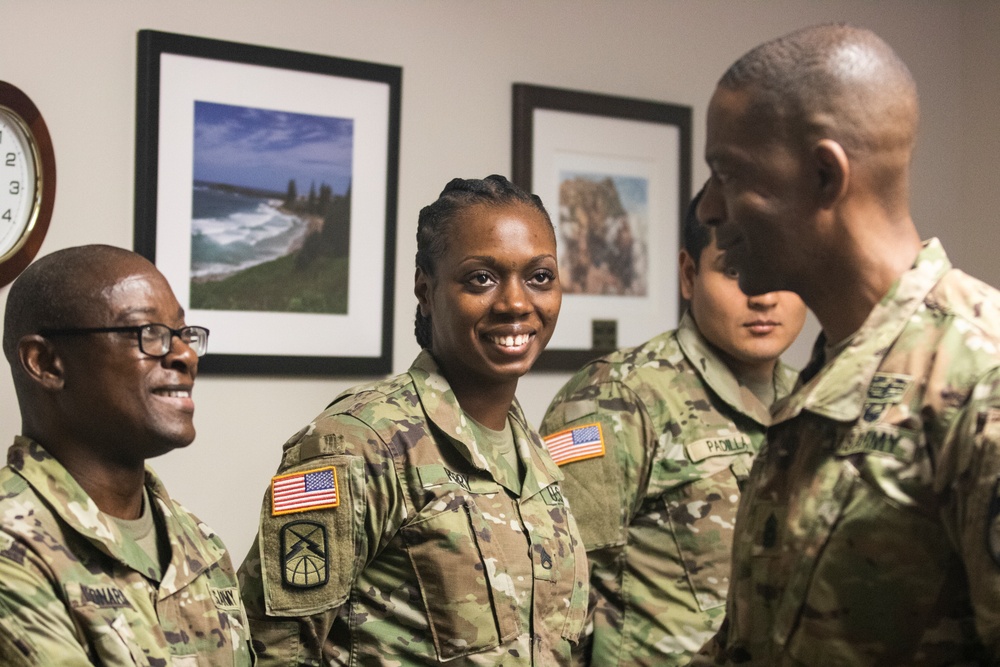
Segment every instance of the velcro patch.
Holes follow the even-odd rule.
[[[79,594],[67,587],[72,606],[92,605],[101,608],[133,608],[132,604],[121,589],[113,585],[93,585],[78,584]]]
[[[558,465],[605,456],[605,445],[601,425],[598,421],[555,433],[544,438],[544,442],[553,461]]]
[[[214,603],[217,608],[229,610],[238,610],[240,607],[240,598],[238,589],[235,587],[217,588],[211,587],[210,593]]]
[[[900,403],[905,393],[912,383],[912,378],[906,375],[883,373],[875,373],[868,388],[862,416],[863,422],[874,423],[880,420],[890,406]]]
[[[283,526],[280,533],[282,578],[284,585],[305,589],[325,585],[329,579],[329,563],[326,527],[322,524],[310,521],[294,521]]]
[[[543,489],[542,497],[546,505],[555,506],[561,506],[565,505],[565,499],[558,484],[553,483]]]
[[[718,436],[701,439],[685,445],[685,450],[689,458],[694,464],[706,459],[719,456],[730,456],[751,451],[752,443],[748,435],[742,434],[736,434],[731,436]]]
[[[271,486],[272,494],[272,516],[328,508],[337,507],[340,501],[336,469],[331,466],[292,474],[273,477]]]
[[[892,427],[859,429],[851,432],[847,439],[838,445],[835,452],[837,456],[847,456],[858,454],[879,455],[892,457],[903,462],[911,462],[914,456],[916,435],[906,430]]]

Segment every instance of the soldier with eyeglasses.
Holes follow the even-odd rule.
[[[129,251],[100,244],[57,251],[31,264],[10,288],[4,317],[3,350],[10,365],[22,420],[22,435],[16,437],[0,476],[0,664],[7,666],[50,665],[250,665],[252,661],[247,622],[231,560],[219,536],[170,497],[145,460],[191,444],[194,438],[192,390],[200,356],[207,352],[208,329],[185,325],[184,312],[164,277],[149,261]]]

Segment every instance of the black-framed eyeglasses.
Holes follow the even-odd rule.
[[[207,352],[209,332],[208,328],[197,326],[186,326],[179,329],[173,329],[162,323],[151,323],[146,325],[115,327],[80,328],[44,329],[38,332],[39,335],[47,337],[69,335],[78,335],[102,333],[133,333],[137,335],[140,351],[149,356],[159,358],[166,356],[170,352],[173,337],[177,336],[194,351],[199,358]]]

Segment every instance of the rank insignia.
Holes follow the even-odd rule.
[[[869,386],[862,416],[863,420],[870,423],[878,421],[890,405],[898,404],[913,380],[909,376],[885,373],[876,373]]]
[[[282,576],[284,585],[297,588],[312,588],[326,584],[329,578],[328,548],[326,528],[322,524],[310,521],[294,521],[283,526],[280,533]]]
[[[605,456],[605,445],[600,423],[592,423],[561,431],[548,436],[543,439],[553,461],[560,466],[570,462]]]

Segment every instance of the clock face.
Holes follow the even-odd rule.
[[[36,255],[47,232],[53,209],[56,182],[55,159],[50,135],[40,112],[31,100],[19,88],[0,80],[0,287],[7,285],[21,273]]]
[[[36,217],[36,201],[38,189],[38,157],[29,138],[30,132],[18,115],[4,106],[0,106],[0,258],[4,258],[19,249]]]

